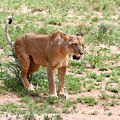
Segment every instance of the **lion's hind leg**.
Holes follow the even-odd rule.
[[[29,76],[33,74],[33,73],[39,69],[40,65],[34,63],[34,62],[30,57],[30,64],[27,75],[27,78],[29,78]],[[34,90],[34,88],[36,88],[34,85],[30,84],[32,89]]]
[[[32,58],[30,58],[31,60],[30,59],[30,64],[29,69],[27,75],[29,79],[29,75],[33,74],[33,73],[39,69],[40,65],[39,64],[35,64]]]
[[[27,76],[30,64],[30,58],[27,54],[23,53],[22,54],[18,54],[17,56],[19,60],[21,69],[21,79],[23,84],[25,88],[30,89],[31,89],[31,85],[28,80]]]

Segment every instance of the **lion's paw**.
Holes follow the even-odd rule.
[[[31,84],[30,85],[28,88],[29,91],[35,91],[35,86]]]
[[[54,97],[58,98],[57,94],[56,93],[54,94],[50,94],[49,97]]]
[[[58,93],[59,98],[60,97],[64,97],[62,98],[68,99],[68,94],[64,93]]]

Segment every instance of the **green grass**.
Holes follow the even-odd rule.
[[[44,120],[63,120],[63,119],[59,114],[57,115],[51,115],[53,116],[44,115]]]
[[[101,99],[109,99],[110,97],[108,94],[104,93],[103,93],[98,97]]]
[[[70,113],[76,112],[76,107],[77,101],[75,100],[64,100],[62,106],[62,112],[67,114]]]
[[[79,92],[77,93],[81,92],[81,87],[82,89],[83,83],[81,81],[82,79],[78,77],[75,77],[71,75],[67,75],[66,77],[66,81],[64,82],[66,82],[66,86],[69,92],[72,93],[76,93]]]
[[[26,115],[30,115],[32,113],[36,114],[51,113],[56,113],[55,109],[53,108],[55,107],[49,106],[49,105],[46,101],[45,103],[41,105],[42,104],[37,104],[33,101],[30,102],[29,100],[27,103],[18,105],[13,103],[7,103],[0,105],[0,112],[1,114],[5,112],[14,114],[15,115],[20,114],[26,116]]]
[[[31,102],[32,99],[28,96],[21,98],[20,102],[26,103]]]
[[[7,90],[4,86],[0,85],[0,94],[4,95],[7,94]]]
[[[85,97],[81,97],[77,98],[78,103],[87,104],[89,106],[93,106],[99,103],[98,102],[98,101],[95,97],[89,96]]]
[[[106,88],[109,92],[110,91],[114,93],[118,93],[120,91],[119,87],[119,83],[110,83],[108,84],[107,84]]]
[[[56,97],[49,97],[48,99],[47,97],[47,102],[52,105],[53,104],[57,103],[58,102],[58,98]]]
[[[0,111],[2,112],[6,112],[16,114],[20,113],[22,111],[19,109],[19,105],[12,103],[5,103],[7,104],[0,105]]]

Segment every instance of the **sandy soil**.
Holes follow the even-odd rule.
[[[9,93],[5,95],[0,95],[0,104],[2,104],[12,102],[13,103],[20,104],[19,100],[20,102],[20,98],[16,96],[16,95],[12,93]]]
[[[120,120],[120,106],[108,107],[110,108],[106,110],[100,105],[102,104],[100,104],[93,106],[88,106],[85,104],[77,104],[76,108],[76,112],[70,113],[71,114],[66,114],[60,113],[60,116],[62,116],[63,120]],[[13,93],[9,93],[6,95],[0,95],[0,104],[8,103],[10,102],[18,104],[22,104],[20,102],[20,98],[14,94]],[[11,115],[7,113],[3,113],[5,114],[0,115],[0,120],[9,120],[7,119],[14,120],[24,120],[22,116],[17,117],[16,115]],[[88,95],[87,91],[86,93],[78,95],[69,95],[69,99],[74,99],[79,97],[80,96],[84,96]],[[40,116],[36,116],[36,120],[44,120],[44,115]],[[100,94],[99,93],[99,92],[94,93],[94,95]],[[53,116],[53,114],[49,114],[49,116]],[[112,115],[107,115],[110,113],[112,113]],[[93,93],[90,92],[91,96]],[[34,119],[29,119],[32,120]]]

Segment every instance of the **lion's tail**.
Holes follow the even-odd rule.
[[[8,24],[12,24],[13,18],[13,14],[11,17],[10,15],[6,21],[5,28],[5,35],[7,43],[8,44],[11,46],[12,52],[14,57],[16,58],[16,56],[13,46],[13,44],[8,32]]]
[[[13,16],[9,16],[7,20],[6,19],[5,30],[5,36],[8,44],[13,48],[13,45],[10,37],[8,31],[8,24],[11,24],[13,20]]]

